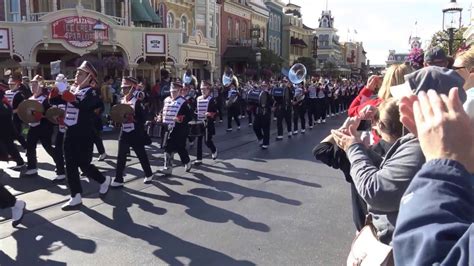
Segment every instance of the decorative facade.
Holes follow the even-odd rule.
[[[217,33],[215,13],[215,1],[207,0],[203,2],[190,0],[184,1],[128,0],[119,1],[101,0],[62,0],[30,1],[26,0],[10,1],[0,0],[0,6],[6,10],[0,18],[0,70],[21,68],[24,74],[31,77],[37,73],[51,79],[49,62],[61,60],[61,71],[69,77],[73,77],[76,68],[82,60],[90,60],[103,75],[121,76],[129,73],[148,83],[152,83],[160,76],[160,69],[166,68],[176,77],[182,76],[185,68],[190,66],[200,78],[212,78],[215,70],[216,39],[218,34],[213,37],[212,32]],[[196,16],[201,14],[195,7],[205,4],[205,11],[203,15],[206,19],[205,31],[195,30]],[[99,41],[93,30],[93,26],[100,20],[106,28]],[[20,3],[17,7],[11,9],[11,3]]]
[[[307,56],[309,54],[310,44],[308,44],[308,34],[312,34],[310,29],[306,28],[303,23],[301,13],[301,7],[290,3],[285,6],[284,11],[283,27],[282,50],[282,56],[285,61],[285,65],[289,66],[293,65],[298,58]]]
[[[283,9],[285,7],[284,3],[279,0],[266,0],[265,3],[269,11],[269,16],[267,30],[268,34],[267,41],[267,47],[277,55],[282,57],[282,48],[283,26],[282,28],[284,18]]]
[[[315,29],[315,33],[318,38],[318,62],[319,66],[323,66],[326,62],[330,62],[338,66],[342,65],[344,62],[342,57],[341,46],[339,41],[339,37],[337,34],[337,30],[334,26],[334,18],[331,13],[331,11],[322,11],[321,16],[319,19],[319,26]]]
[[[367,72],[367,61],[366,52],[364,49],[362,42],[346,42],[341,44],[343,48],[342,51],[343,56],[344,64],[347,68],[351,70],[351,74],[354,76],[366,76]]]

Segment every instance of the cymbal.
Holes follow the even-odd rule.
[[[23,101],[19,104],[17,113],[19,117],[23,122],[28,123],[32,123],[37,122],[33,114],[33,112],[39,112],[43,113],[44,112],[44,108],[42,104],[35,100],[32,100],[28,99]]]
[[[133,114],[134,114],[134,110],[130,105],[126,104],[116,104],[111,108],[110,115],[112,120],[117,123],[124,123],[126,120],[126,115]]]
[[[47,110],[45,116],[50,122],[54,124],[58,124],[58,122],[57,118],[59,117],[63,117],[65,116],[65,112],[63,109],[53,106]]]

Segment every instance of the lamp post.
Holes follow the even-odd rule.
[[[255,47],[254,47],[256,50],[255,57],[257,64],[257,75],[259,79],[260,77],[260,72],[261,54],[259,45],[260,33],[260,29],[258,26],[254,26],[251,30],[251,33],[252,39],[255,39]]]
[[[94,32],[94,38],[97,43],[97,51],[99,62],[102,63],[102,54],[101,47],[103,43],[103,42],[106,38],[105,33],[107,29],[106,25],[103,24],[99,18],[93,28]],[[98,69],[98,82],[102,82],[102,70],[104,69]]]
[[[453,45],[455,40],[454,38],[455,32],[459,30],[461,26],[462,12],[462,7],[454,0],[450,0],[450,3],[446,7],[442,9],[443,15],[443,29],[448,35],[448,45],[449,55],[453,55]]]
[[[259,80],[261,77],[260,65],[261,61],[261,53],[259,49],[256,53],[257,70],[257,73]]]
[[[314,34],[312,42],[312,47],[313,57],[315,61],[316,69],[320,68],[319,67],[319,63],[317,59],[318,57],[318,52],[317,54],[318,46],[318,36]]]

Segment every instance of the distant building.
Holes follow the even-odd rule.
[[[301,13],[301,7],[294,4],[290,3],[285,6],[284,11],[283,29],[282,56],[284,58],[286,67],[293,65],[296,60],[301,57],[307,57],[310,53],[310,49],[312,49],[311,43],[309,43],[310,36],[313,36],[313,29],[308,27],[303,24]]]
[[[319,19],[319,26],[315,29],[315,33],[318,38],[318,65],[320,69],[323,67],[326,62],[330,62],[339,68],[338,70],[346,74],[351,70],[343,67],[344,63],[342,56],[342,48],[337,34],[337,30],[334,26],[334,18],[332,15],[330,10],[325,10],[327,11],[322,11],[321,15]]]
[[[341,44],[343,48],[342,51],[343,59],[345,67],[351,69],[351,75],[355,77],[360,77],[365,78],[367,75],[367,59],[366,54],[368,53],[364,50],[362,42],[346,42]]]
[[[410,37],[409,41],[410,43],[410,49],[405,53],[397,53],[396,50],[389,50],[389,54],[388,58],[386,62],[387,66],[387,68],[392,65],[395,64],[401,64],[407,62],[409,57],[409,52],[413,49],[421,48],[421,39],[418,37]]]
[[[268,49],[272,50],[277,56],[282,56],[282,49],[283,27],[282,29],[284,15],[283,13],[283,9],[285,6],[285,4],[279,0],[266,0],[265,4],[269,10],[269,15],[267,31],[268,33],[267,41],[267,45]]]

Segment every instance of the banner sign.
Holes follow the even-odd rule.
[[[7,28],[0,28],[0,51],[3,50],[10,50],[9,32],[9,29]]]
[[[93,28],[98,20],[93,18],[85,17],[72,16],[63,18],[57,20],[52,23],[52,39],[62,39],[71,45],[78,48],[85,48],[90,46],[95,43],[95,33]],[[106,28],[103,34],[103,40],[107,40],[109,36],[109,31],[110,27],[102,22]]]
[[[146,53],[151,54],[166,55],[166,40],[165,35],[161,34],[145,34],[146,52]]]

